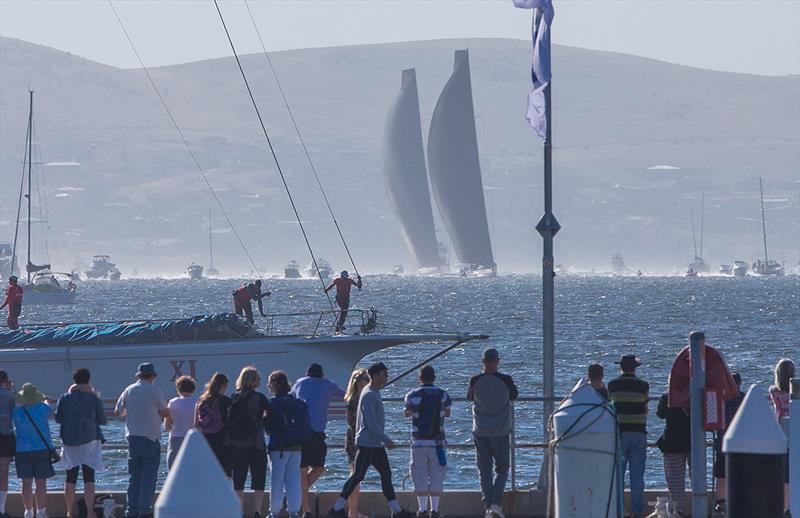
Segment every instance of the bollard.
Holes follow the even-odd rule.
[[[783,517],[784,464],[787,446],[787,439],[776,419],[765,392],[761,387],[752,384],[723,439],[723,451],[726,456],[726,470],[727,518]]]
[[[614,415],[590,385],[581,380],[562,403],[552,416],[555,445],[553,458],[554,474],[555,514],[556,518],[617,517],[618,501],[616,491],[620,486],[611,482],[618,477],[611,477],[615,470],[617,433]]]
[[[696,330],[689,335],[690,347],[690,419],[691,441],[691,462],[692,516],[706,516],[708,507],[706,453],[706,439],[703,425],[704,409],[703,402],[706,382],[705,363],[705,334]]]
[[[156,502],[155,511],[156,518],[241,518],[243,510],[239,498],[233,490],[227,477],[202,433],[191,429],[184,439],[175,461]]]
[[[791,396],[790,413],[789,455],[790,473],[790,483],[789,487],[790,495],[790,511],[792,516],[800,517],[800,378],[794,378],[790,380],[790,392]]]

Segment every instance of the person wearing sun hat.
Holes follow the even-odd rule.
[[[114,413],[118,416],[125,416],[126,420],[125,428],[128,447],[129,484],[127,494],[127,515],[152,518],[158,471],[161,455],[160,443],[162,419],[170,415],[162,390],[154,383],[157,375],[153,363],[146,362],[140,364],[135,375],[137,381],[126,388],[117,401]]]
[[[41,391],[33,383],[25,383],[16,395],[14,408],[12,412],[16,433],[16,446],[15,463],[17,475],[22,481],[22,498],[25,509],[24,518],[34,518],[34,502],[36,506],[35,517],[40,518],[47,518],[46,504],[47,494],[46,480],[55,475],[50,459],[50,450],[54,448],[49,429],[49,418],[52,411]],[[36,494],[34,499],[33,484],[36,480]]]
[[[631,503],[632,516],[638,518],[644,515],[644,478],[647,443],[647,432],[646,427],[649,396],[649,383],[635,375],[636,368],[643,364],[634,354],[626,354],[617,362],[620,366],[621,375],[608,383],[609,397],[614,406],[619,426],[622,463],[620,470],[623,476],[628,466],[630,473]]]

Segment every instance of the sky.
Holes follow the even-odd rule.
[[[551,34],[554,44],[627,53],[700,68],[767,75],[800,74],[800,0],[632,0],[622,1],[554,0],[556,15]],[[524,39],[530,38],[530,12],[513,8],[510,0],[376,0],[326,1],[222,0],[220,5],[240,53],[259,52],[261,48],[247,12],[249,6],[268,50],[276,50],[431,39],[489,37]],[[0,35],[42,44],[120,68],[138,66],[106,0],[0,0]],[[231,55],[212,0],[114,0],[114,4],[147,66],[165,65]]]

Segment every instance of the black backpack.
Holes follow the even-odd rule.
[[[227,427],[229,438],[236,440],[244,440],[252,438],[254,434],[257,422],[251,418],[249,410],[249,400],[256,395],[256,391],[248,391],[247,393],[237,392],[233,395],[231,404],[228,410],[228,416]]]

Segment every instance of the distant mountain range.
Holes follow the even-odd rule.
[[[558,46],[553,48],[553,78],[555,212],[563,228],[556,239],[557,263],[606,270],[611,252],[622,252],[631,269],[680,269],[693,257],[689,210],[694,209],[698,225],[701,193],[706,195],[704,256],[711,265],[753,259],[762,253],[757,177],[764,176],[771,257],[796,263],[800,241],[800,76],[769,77],[702,70],[633,56]],[[0,37],[0,242],[12,239],[27,118],[28,88],[35,89],[35,128],[40,147],[50,260],[64,270],[96,253],[107,253],[126,272],[181,272],[190,261],[207,264],[207,211],[212,209],[215,231],[215,261],[223,272],[246,272],[250,267],[141,70],[118,69],[60,51],[14,39]],[[538,271],[541,242],[533,227],[542,213],[542,145],[524,119],[530,60],[529,42],[497,39],[425,41],[276,52],[271,55],[317,169],[359,266],[363,271],[387,271],[394,263],[413,268],[386,198],[379,154],[385,115],[399,87],[401,68],[417,68],[424,134],[438,95],[452,68],[454,49],[469,48],[485,192],[496,259],[500,271]],[[279,271],[291,258],[307,264],[309,258],[233,59],[216,59],[151,69],[152,75],[251,253],[267,271]],[[243,56],[243,62],[317,255],[330,259],[335,269],[347,266],[345,255],[262,53]]]

